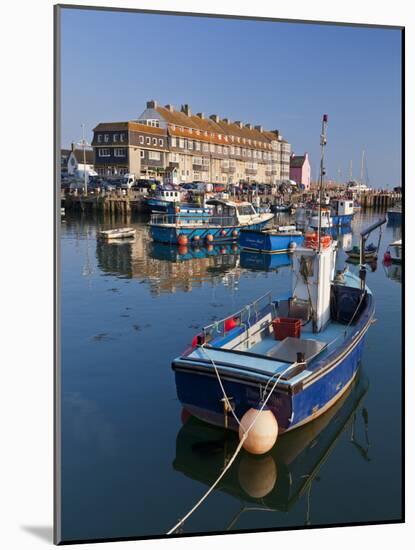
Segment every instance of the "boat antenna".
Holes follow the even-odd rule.
[[[324,160],[324,148],[327,142],[326,135],[326,131],[328,119],[328,115],[324,113],[322,121],[322,127],[320,139],[321,153],[320,167],[319,188],[319,197],[318,220],[318,249],[320,252],[321,238],[321,210],[323,190],[323,176],[325,175]]]

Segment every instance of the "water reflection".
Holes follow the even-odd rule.
[[[242,513],[253,509],[258,510],[288,512],[303,495],[307,493],[307,504],[309,498],[313,481],[343,433],[349,430],[349,440],[365,461],[369,461],[368,411],[361,406],[368,390],[368,380],[361,376],[348,391],[329,411],[313,422],[281,437],[272,451],[264,456],[254,456],[242,451],[236,460],[234,465],[218,486],[218,490],[231,495],[243,502],[242,509],[229,525],[227,529],[233,529]],[[173,467],[188,477],[201,482],[208,486],[212,484],[230,459],[238,443],[237,435],[206,424],[189,415],[184,414],[183,418],[184,424],[177,435],[176,444],[176,454]],[[308,505],[305,523],[311,524],[311,511]]]
[[[238,275],[239,259],[239,247],[235,245],[212,246],[197,248],[182,246],[172,246],[152,242],[149,237],[147,228],[142,226],[136,226],[137,235],[135,239],[123,242],[107,242],[97,238],[96,251],[98,266],[102,272],[119,277],[136,278],[149,283],[151,294],[172,293],[179,291],[190,292],[193,288],[201,286],[203,282],[208,280],[213,284],[222,283],[227,274],[236,270],[234,275]]]
[[[250,252],[242,250],[240,256],[241,268],[257,271],[276,271],[280,268],[290,266],[292,265],[292,260],[290,255],[286,253],[276,254],[265,254]]]
[[[399,283],[403,282],[402,281],[402,265],[400,264],[391,264],[389,265],[384,263],[383,268],[384,266],[385,273],[388,278]]]

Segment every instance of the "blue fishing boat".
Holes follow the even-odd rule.
[[[150,233],[153,240],[164,243],[184,245],[189,244],[199,245],[201,243],[221,243],[237,240],[240,230],[244,228],[261,229],[274,218],[272,213],[258,213],[250,202],[240,202],[217,199],[207,200],[205,206],[210,209],[208,217],[203,213],[192,216],[184,216],[179,213],[171,214],[153,214],[150,221]]]
[[[263,410],[266,404],[279,434],[289,432],[317,418],[334,405],[351,385],[357,374],[363,351],[365,336],[373,321],[375,308],[373,295],[366,285],[366,267],[361,257],[359,277],[345,268],[335,274],[336,246],[328,235],[322,236],[319,231],[317,239],[305,240],[305,245],[294,249],[292,255],[292,277],[291,290],[286,295],[274,297],[269,293],[229,316],[205,327],[194,338],[184,353],[173,361],[178,398],[190,413],[203,421],[244,433],[243,420],[254,409]],[[322,122],[321,145],[322,152],[319,193],[321,202],[323,183],[323,163],[327,118],[325,114]],[[381,220],[361,233],[361,248],[362,254],[368,235],[387,221]]]
[[[331,210],[332,226],[349,226],[352,222],[355,211],[353,201],[342,197],[331,201]]]
[[[148,208],[153,212],[169,212],[172,208],[174,212],[175,206],[180,204],[184,196],[184,194],[181,190],[174,188],[171,186],[167,186],[164,188],[158,188],[156,194],[146,197],[145,197],[144,201]]]
[[[275,229],[264,229],[260,231],[252,229],[242,229],[239,235],[239,244],[242,249],[258,253],[274,254],[286,252],[303,243],[304,239],[303,233],[297,230],[295,226],[281,226]]]

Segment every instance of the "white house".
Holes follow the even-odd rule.
[[[83,178],[85,170],[89,176],[93,176],[97,175],[94,169],[94,153],[92,149],[85,149],[85,165],[84,162],[84,150],[75,148],[73,143],[72,148],[67,161],[67,167],[68,175],[70,175]]]

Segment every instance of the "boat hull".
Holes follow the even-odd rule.
[[[302,246],[305,237],[296,233],[276,234],[272,234],[271,232],[250,230],[242,230],[239,235],[239,244],[242,249],[254,252],[258,252],[270,254],[288,252],[293,242],[297,246]]]
[[[346,215],[333,215],[331,216],[332,220],[332,225],[335,226],[340,226],[349,225],[351,224],[353,219],[354,213]]]
[[[388,223],[392,225],[398,225],[402,223],[402,212],[400,211],[388,211],[387,214]]]
[[[212,243],[218,243],[236,241],[242,228],[260,230],[266,226],[272,218],[271,217],[259,222],[242,226],[201,225],[193,226],[189,224],[183,225],[150,224],[150,233],[153,240],[159,242],[171,244],[178,244],[179,236],[183,235],[187,237],[189,243],[196,242],[203,242],[210,238]]]

